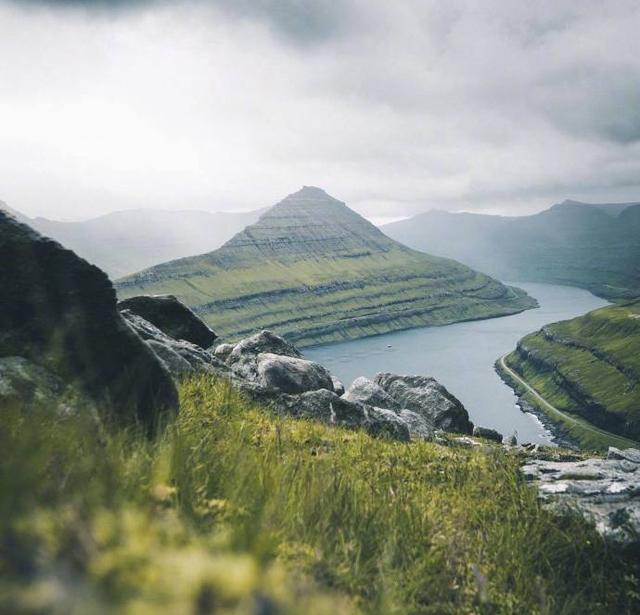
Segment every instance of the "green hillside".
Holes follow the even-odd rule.
[[[408,328],[511,314],[534,306],[536,302],[520,290],[508,287],[457,262],[414,251],[390,239],[363,218],[318,188],[306,187],[282,201],[216,251],[200,256],[172,261],[119,280],[116,284],[120,298],[141,294],[171,293],[181,298],[228,340],[239,338],[261,328],[270,328],[300,345],[343,340]]]
[[[245,402],[223,384],[208,377],[181,385],[181,412],[160,437],[152,440],[139,433],[95,429],[74,417],[59,417],[47,408],[35,415],[4,407],[0,447],[0,613],[22,614],[241,615],[402,615],[513,614],[564,615],[637,613],[640,606],[640,572],[637,552],[626,553],[606,543],[590,525],[577,516],[559,517],[540,506],[536,489],[521,479],[518,457],[498,447],[454,448],[423,441],[404,444],[307,421],[279,418]]]
[[[507,357],[506,364],[519,375],[558,410],[575,414],[601,428],[640,442],[640,300],[629,303],[605,307],[574,319],[545,326],[539,331],[525,337],[519,342],[516,350]]]
[[[389,236],[413,248],[459,260],[479,270],[502,279],[563,284],[585,288],[598,295],[614,301],[631,299],[640,296],[640,203],[594,204],[566,201],[537,214],[518,217],[432,211],[381,227]]]

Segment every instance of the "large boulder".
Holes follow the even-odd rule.
[[[488,428],[479,426],[474,426],[472,434],[474,437],[478,437],[494,441],[498,443],[503,443],[503,435],[497,431],[493,429]]]
[[[262,353],[257,356],[257,371],[261,384],[268,387],[275,388],[285,393],[294,394],[321,389],[333,391],[333,381],[331,375],[326,368],[319,364],[305,359],[268,353]]]
[[[135,420],[150,428],[158,422],[159,416],[164,410],[177,410],[178,400],[176,388],[166,369],[151,350],[122,319],[116,308],[116,294],[106,274],[55,242],[42,236],[0,210],[0,343],[0,356],[20,356],[46,369],[66,383],[77,385],[111,416],[127,421]]]
[[[217,357],[211,352],[183,339],[177,340],[167,335],[148,321],[128,310],[122,310],[121,315],[140,337],[145,341],[174,377],[197,373],[207,373],[217,375],[226,375],[230,369]]]
[[[177,340],[185,340],[205,349],[210,347],[217,338],[216,334],[187,306],[172,295],[156,295],[152,296],[137,296],[125,299],[118,303],[118,310],[128,310],[148,321],[168,336]]]
[[[400,405],[381,387],[369,379],[364,377],[357,377],[344,394],[344,398],[350,401],[359,402],[373,406],[397,411],[401,409]]]
[[[225,348],[226,362],[237,376],[255,382],[259,381],[257,358],[259,354],[268,353],[297,358],[302,358],[301,353],[284,339],[268,330],[264,330],[237,343],[230,352]],[[219,356],[223,355],[221,348]]]
[[[321,389],[304,393],[299,395],[283,395],[274,400],[273,405],[280,411],[298,418],[309,418],[329,424],[350,428],[362,428],[372,435],[385,437],[406,442],[410,439],[408,427],[394,412],[383,409],[375,408],[356,402],[351,402],[325,389]]]
[[[376,375],[374,382],[382,388],[401,408],[410,410],[424,417],[428,423],[436,428],[451,432],[471,434],[474,426],[469,420],[468,413],[460,401],[448,392],[446,388],[432,378],[423,376],[403,376],[387,373],[381,373]]]

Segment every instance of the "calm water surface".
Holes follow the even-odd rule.
[[[436,327],[416,329],[346,342],[305,349],[305,356],[326,366],[347,385],[359,376],[373,377],[377,372],[385,371],[401,374],[417,374],[433,376],[463,402],[475,424],[493,428],[506,435],[517,432],[519,442],[550,442],[550,435],[535,416],[520,411],[516,404],[516,398],[511,389],[500,380],[493,367],[495,360],[514,349],[517,341],[526,334],[537,330],[545,324],[578,316],[608,303],[582,289],[546,284],[520,283],[511,283],[520,287],[538,300],[541,307],[512,316]]]

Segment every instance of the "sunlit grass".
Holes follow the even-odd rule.
[[[540,508],[535,491],[520,478],[517,459],[498,448],[467,450],[418,441],[407,445],[310,422],[276,417],[243,401],[223,382],[201,379],[181,385],[181,415],[155,441],[133,432],[108,432],[74,420],[41,415],[24,417],[15,409],[5,411],[0,436],[1,538],[0,607],[17,612],[51,612],[53,604],[62,613],[126,612],[135,613],[456,613],[629,613],[640,606],[637,560],[606,547],[592,528],[576,518],[561,519]]]

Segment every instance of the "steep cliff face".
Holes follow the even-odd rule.
[[[223,338],[237,339],[259,328],[268,328],[301,345],[349,339],[401,329],[509,314],[534,306],[535,302],[522,291],[510,288],[457,262],[414,251],[394,241],[345,205],[318,188],[304,187],[273,207],[216,251],[200,256],[169,262],[122,279],[116,284],[121,298],[139,294],[169,293],[179,297],[214,327]]]
[[[572,320],[547,325],[541,330],[525,337],[519,342],[516,350],[507,357],[507,364],[522,377],[559,410],[575,414],[597,426],[620,435],[640,441],[640,300],[623,305],[606,307]]]

